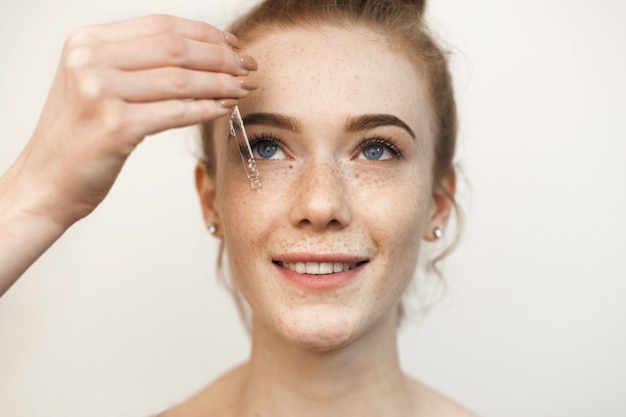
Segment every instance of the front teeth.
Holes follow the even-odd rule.
[[[282,266],[298,273],[304,273],[314,275],[319,275],[335,273],[347,271],[356,267],[356,264],[352,264],[336,262],[324,262],[320,263],[314,262],[300,262],[296,263],[289,263],[287,264],[283,263]]]

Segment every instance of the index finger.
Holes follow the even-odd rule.
[[[139,38],[165,34],[176,34],[194,40],[227,45],[234,48],[240,48],[239,40],[231,33],[226,33],[207,23],[163,14],[155,14],[114,23],[102,24],[82,28],[83,33],[100,41],[110,43],[121,42]]]

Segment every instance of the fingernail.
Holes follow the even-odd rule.
[[[233,48],[239,49],[241,48],[241,44],[239,40],[236,36],[229,32],[223,32],[223,34],[227,44]]]
[[[236,106],[237,105],[239,100],[235,99],[224,99],[220,101],[220,103],[223,108],[230,109]]]
[[[255,59],[250,56],[246,54],[240,54],[240,56],[241,66],[245,69],[249,71],[255,71],[258,69],[258,65]]]
[[[245,76],[235,77],[238,81],[240,87],[247,90],[255,90],[259,87],[258,86],[254,81],[249,78]]]

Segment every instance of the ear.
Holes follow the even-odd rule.
[[[215,177],[208,174],[205,165],[200,161],[196,164],[195,175],[195,184],[202,210],[204,220],[206,225],[214,224],[217,225],[217,230],[214,236],[218,238],[223,238],[223,229],[221,223],[219,214],[216,208],[216,184]]]
[[[435,241],[437,238],[434,233],[435,228],[439,227],[445,230],[452,210],[454,206],[454,198],[456,190],[456,173],[454,169],[451,169],[447,176],[434,188],[429,224],[425,232],[424,239],[428,241]]]

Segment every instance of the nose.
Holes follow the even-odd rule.
[[[336,163],[309,161],[300,174],[298,180],[293,183],[292,193],[294,197],[290,214],[290,221],[294,226],[307,228],[317,231],[322,231],[328,229],[340,229],[346,227],[351,221],[351,212],[345,182],[342,174]]]

